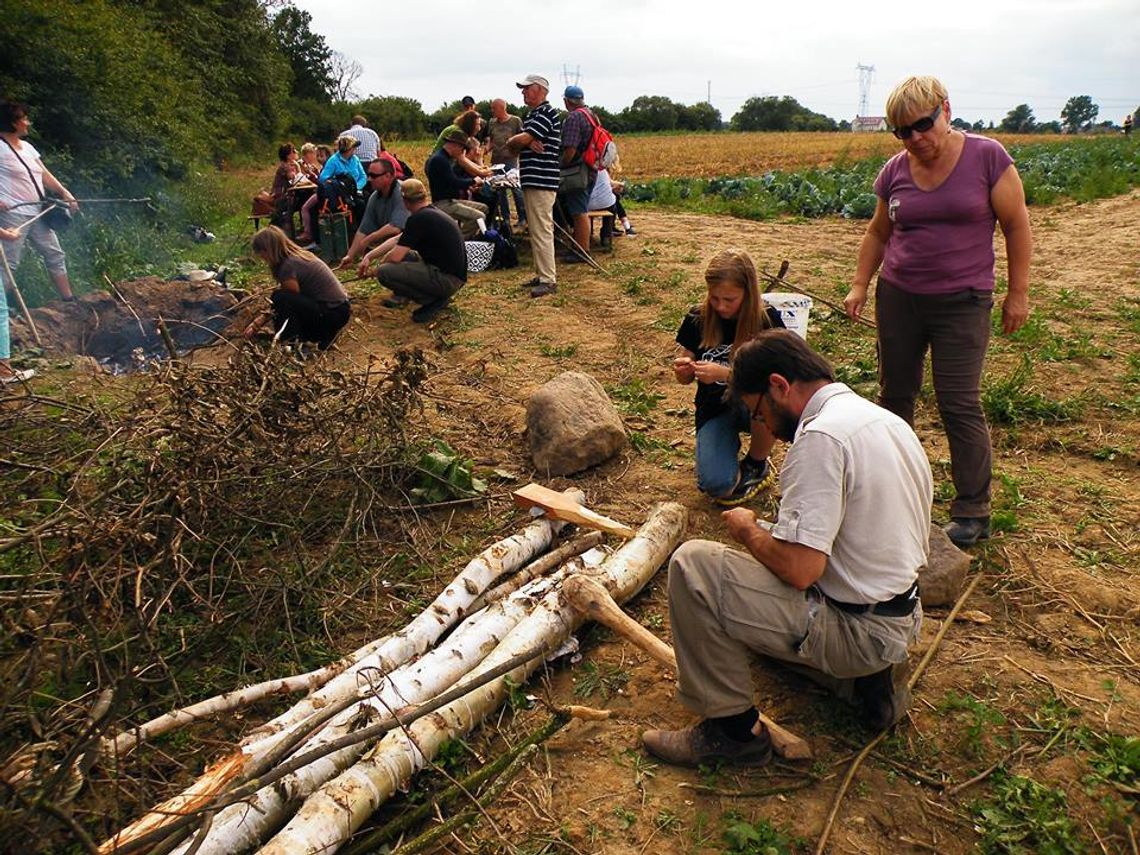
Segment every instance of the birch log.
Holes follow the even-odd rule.
[[[471,616],[448,638],[446,645],[428,652],[418,660],[387,675],[382,684],[368,690],[360,703],[341,712],[329,725],[306,742],[302,751],[315,750],[360,728],[365,722],[386,717],[398,709],[423,703],[454,685],[489,654],[558,582],[567,570],[584,568],[589,560],[584,555],[553,575],[535,580],[519,591]],[[270,831],[287,820],[290,807],[295,808],[301,800],[354,763],[371,745],[362,742],[329,754],[257,792],[252,798],[220,810],[199,846],[196,855],[225,855],[246,850],[263,841]],[[190,840],[172,854],[189,852]]]
[[[288,738],[292,730],[320,711],[357,693],[366,673],[386,674],[428,649],[465,614],[473,601],[502,575],[513,572],[550,546],[553,537],[565,524],[557,521],[539,519],[529,524],[520,532],[494,544],[470,562],[433,602],[401,631],[387,638],[384,644],[280,716],[252,732],[237,750],[214,763],[186,790],[158,806],[100,846],[99,853],[109,853],[124,844],[208,803],[230,783]],[[566,491],[580,500],[585,498],[579,491]]]
[[[311,795],[293,818],[261,851],[261,855],[293,855],[334,852],[389,798],[436,754],[442,742],[468,732],[500,705],[507,691],[507,677],[521,683],[540,663],[538,658],[414,723],[408,730],[389,733],[361,761]],[[688,517],[682,505],[671,503],[656,506],[636,536],[604,562],[597,574],[618,602],[628,599],[648,582],[682,538]],[[540,643],[556,648],[584,619],[556,590],[547,595],[528,618],[520,623],[478,668],[482,672]]]

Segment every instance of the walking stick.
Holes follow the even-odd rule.
[[[554,221],[553,225],[569,243],[571,250],[597,270],[605,275],[609,275],[609,271],[604,268],[584,249],[578,244],[571,233],[558,223]]]
[[[23,315],[31,330],[37,345],[42,347],[43,344],[37,329],[15,280],[13,273],[10,267],[6,253],[0,241],[0,258],[3,262],[3,267],[12,290]]]

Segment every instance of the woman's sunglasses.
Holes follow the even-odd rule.
[[[910,138],[914,132],[922,133],[930,130],[933,126],[941,111],[941,104],[939,104],[929,116],[921,118],[910,125],[903,125],[893,129],[892,133],[896,138],[904,140]]]

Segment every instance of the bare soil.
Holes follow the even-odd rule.
[[[828,851],[838,853],[969,852],[979,844],[973,809],[991,797],[992,775],[951,795],[948,790],[997,765],[1064,792],[1075,835],[1091,851],[1135,852],[1136,799],[1090,777],[1089,752],[1075,737],[1079,728],[1135,736],[1140,724],[1140,665],[1136,664],[1140,587],[1132,570],[1140,556],[1140,472],[1137,468],[1139,281],[1136,253],[1140,192],[1095,203],[1036,210],[1032,294],[1044,336],[1026,343],[994,338],[988,376],[1007,377],[1028,352],[1034,371],[1026,389],[1081,404],[1080,416],[1063,424],[995,425],[996,507],[1010,511],[1011,525],[974,554],[982,583],[967,605],[971,618],[951,627],[917,689],[909,718],[863,767],[842,804]],[[532,477],[524,434],[526,397],[563,369],[597,376],[622,408],[638,444],[602,467],[552,486],[580,485],[598,510],[636,525],[656,500],[680,500],[691,512],[690,535],[724,539],[717,510],[698,494],[693,481],[692,388],[675,385],[669,366],[679,313],[702,297],[704,260],[718,247],[741,245],[770,273],[790,259],[789,279],[827,299],[842,300],[864,224],[839,220],[762,222],[669,213],[637,213],[638,237],[619,239],[612,255],[598,254],[607,276],[580,265],[562,268],[556,297],[532,301],[519,286],[531,273],[526,267],[476,275],[458,296],[454,310],[428,329],[411,324],[406,312],[383,309],[379,293],[358,300],[350,332],[337,344],[343,358],[362,364],[409,344],[429,350],[439,367],[431,385],[431,427],[483,466]],[[648,657],[597,629],[584,633],[584,663],[552,673],[548,690],[554,703],[584,702],[618,711],[616,721],[569,724],[490,812],[490,821],[440,851],[550,851],[627,853],[723,851],[725,814],[768,819],[799,839],[804,852],[819,836],[849,758],[872,736],[825,694],[794,675],[757,663],[757,699],[768,714],[810,739],[817,756],[810,787],[782,795],[755,797],[749,794],[796,782],[804,764],[751,773],[683,771],[652,762],[640,751],[638,733],[647,727],[680,726],[692,720],[674,699],[671,681]],[[817,302],[809,336],[864,394],[874,395],[874,331],[852,325]],[[942,483],[949,481],[948,454],[931,397],[921,403],[917,426]],[[631,607],[638,618],[669,638],[664,572]],[[541,711],[482,729],[471,744],[483,757],[543,719]],[[930,609],[914,660],[926,651],[947,614]],[[1060,735],[1039,754],[1052,733],[1042,711],[1062,709]],[[506,510],[503,483],[492,506]],[[775,499],[768,497],[756,510],[771,513]],[[934,512],[945,517],[945,489]]]
[[[863,766],[841,805],[828,853],[972,852],[980,845],[977,809],[995,802],[994,783],[1005,769],[1062,791],[1074,838],[1086,851],[1136,852],[1136,796],[1096,777],[1091,761],[1105,733],[1133,736],[1140,730],[1140,584],[1132,570],[1140,560],[1140,430],[1140,275],[1136,255],[1140,191],[1111,200],[1032,211],[1037,244],[1031,278],[1037,337],[1014,342],[995,337],[987,373],[990,382],[1008,377],[1028,353],[1033,373],[1021,390],[1080,408],[1070,422],[995,425],[995,507],[1007,514],[1006,528],[976,552],[972,573],[983,575],[962,619],[949,629],[917,689],[909,716]],[[717,510],[697,492],[693,474],[692,388],[675,385],[670,366],[680,314],[703,297],[703,263],[719,247],[743,246],[767,272],[790,260],[789,280],[829,300],[842,300],[865,224],[840,220],[760,222],[686,214],[634,211],[638,237],[617,239],[613,254],[597,254],[608,276],[581,265],[560,267],[558,294],[535,301],[519,286],[532,275],[528,266],[474,275],[449,311],[428,327],[412,324],[407,311],[382,308],[383,294],[368,283],[354,283],[354,318],[327,358],[362,367],[406,347],[423,348],[435,364],[423,417],[432,431],[497,476],[485,509],[455,513],[451,530],[459,533],[491,515],[513,519],[508,489],[535,478],[525,444],[525,405],[530,392],[562,370],[586,371],[600,380],[622,410],[634,443],[611,462],[571,479],[552,479],[550,487],[581,486],[595,509],[636,526],[654,501],[680,501],[691,511],[689,536],[726,539]],[[641,729],[686,725],[692,718],[674,699],[672,679],[645,655],[595,627],[582,633],[582,661],[557,667],[530,689],[557,704],[582,703],[616,711],[610,722],[570,722],[474,828],[446,841],[437,851],[610,853],[764,851],[732,848],[721,836],[733,813],[753,823],[765,819],[794,837],[793,851],[813,851],[850,758],[872,737],[849,711],[801,678],[759,661],[754,669],[758,703],[771,716],[811,741],[816,761],[750,772],[674,769],[650,760],[639,747]],[[874,331],[852,324],[817,301],[809,336],[862,394],[874,396]],[[476,758],[487,759],[546,719],[542,707],[492,720],[467,741]],[[941,484],[935,514],[945,519],[950,462],[931,395],[922,399],[916,425]],[[670,638],[664,571],[629,607],[641,622]],[[930,609],[913,660],[928,651],[948,611]],[[194,359],[223,360],[224,348],[195,352]],[[756,512],[771,515],[778,496],[757,501]]]

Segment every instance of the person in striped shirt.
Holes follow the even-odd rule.
[[[542,76],[531,74],[516,83],[529,110],[521,131],[506,142],[511,151],[519,153],[520,184],[522,188],[537,276],[527,282],[532,298],[545,296],[556,292],[553,209],[559,184],[561,143],[561,120],[548,101],[549,81]]]

